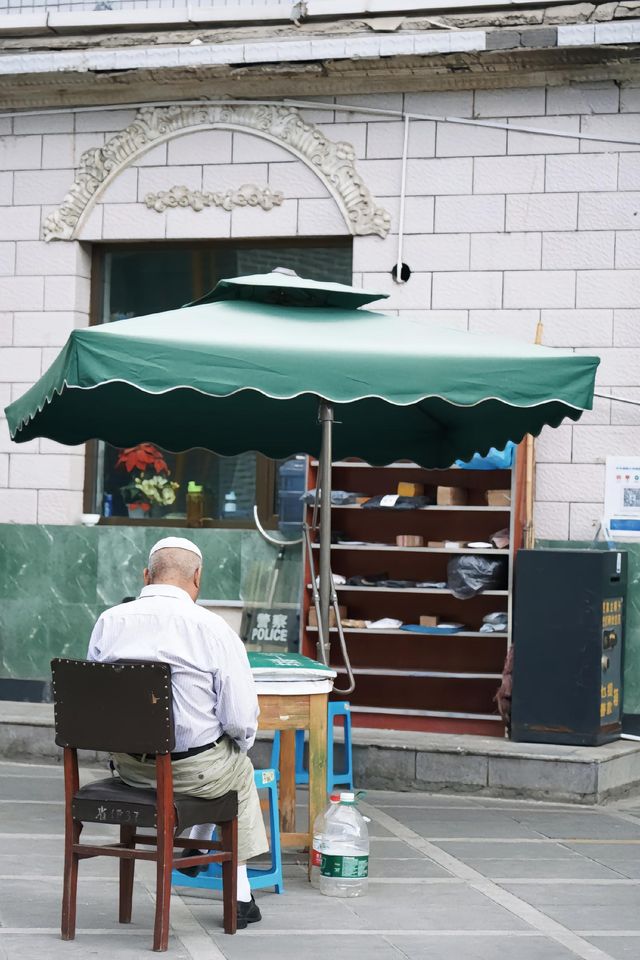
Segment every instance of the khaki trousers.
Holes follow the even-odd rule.
[[[213,800],[232,790],[238,792],[238,858],[241,862],[265,853],[269,849],[257,791],[254,780],[254,768],[247,755],[241,752],[234,742],[225,736],[215,747],[194,756],[172,762],[174,792]],[[142,762],[126,754],[113,754],[113,762],[123,782],[135,787],[155,787],[155,761],[153,756]]]

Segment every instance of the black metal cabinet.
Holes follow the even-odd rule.
[[[627,575],[627,553],[619,551],[581,550],[520,550],[516,556],[513,630],[514,654],[511,739],[518,741],[582,745],[597,745],[617,739],[621,730],[622,704],[622,661]]]

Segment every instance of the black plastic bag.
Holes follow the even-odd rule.
[[[466,554],[451,559],[448,564],[448,587],[457,599],[468,599],[486,590],[503,589],[507,587],[507,562],[502,558],[490,558],[484,555]]]

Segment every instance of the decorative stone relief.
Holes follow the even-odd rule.
[[[282,205],[284,198],[282,193],[272,191],[267,187],[261,188],[251,184],[244,184],[238,190],[228,189],[222,192],[203,192],[199,190],[191,190],[185,186],[174,186],[170,190],[147,194],[144,199],[145,206],[158,212],[163,212],[167,209],[179,207],[189,207],[196,212],[200,212],[206,207],[216,206],[230,212],[234,207],[254,206],[269,212],[273,207]]]
[[[309,166],[323,182],[336,201],[352,234],[386,236],[390,227],[390,215],[378,206],[355,167],[355,151],[349,143],[332,141],[313,124],[305,121],[297,109],[278,105],[237,105],[232,103],[220,105],[200,103],[186,106],[146,107],[139,110],[134,121],[126,128],[112,137],[101,147],[91,149],[83,153],[74,183],[59,208],[43,222],[44,240],[60,239],[70,240],[75,238],[88,212],[104,190],[121,171],[152,147],[171,138],[202,128],[238,130],[263,137],[285,148]]]

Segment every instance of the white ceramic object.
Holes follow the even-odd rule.
[[[81,521],[84,526],[92,526],[97,525],[101,518],[101,514],[95,514],[83,513],[81,516]]]

